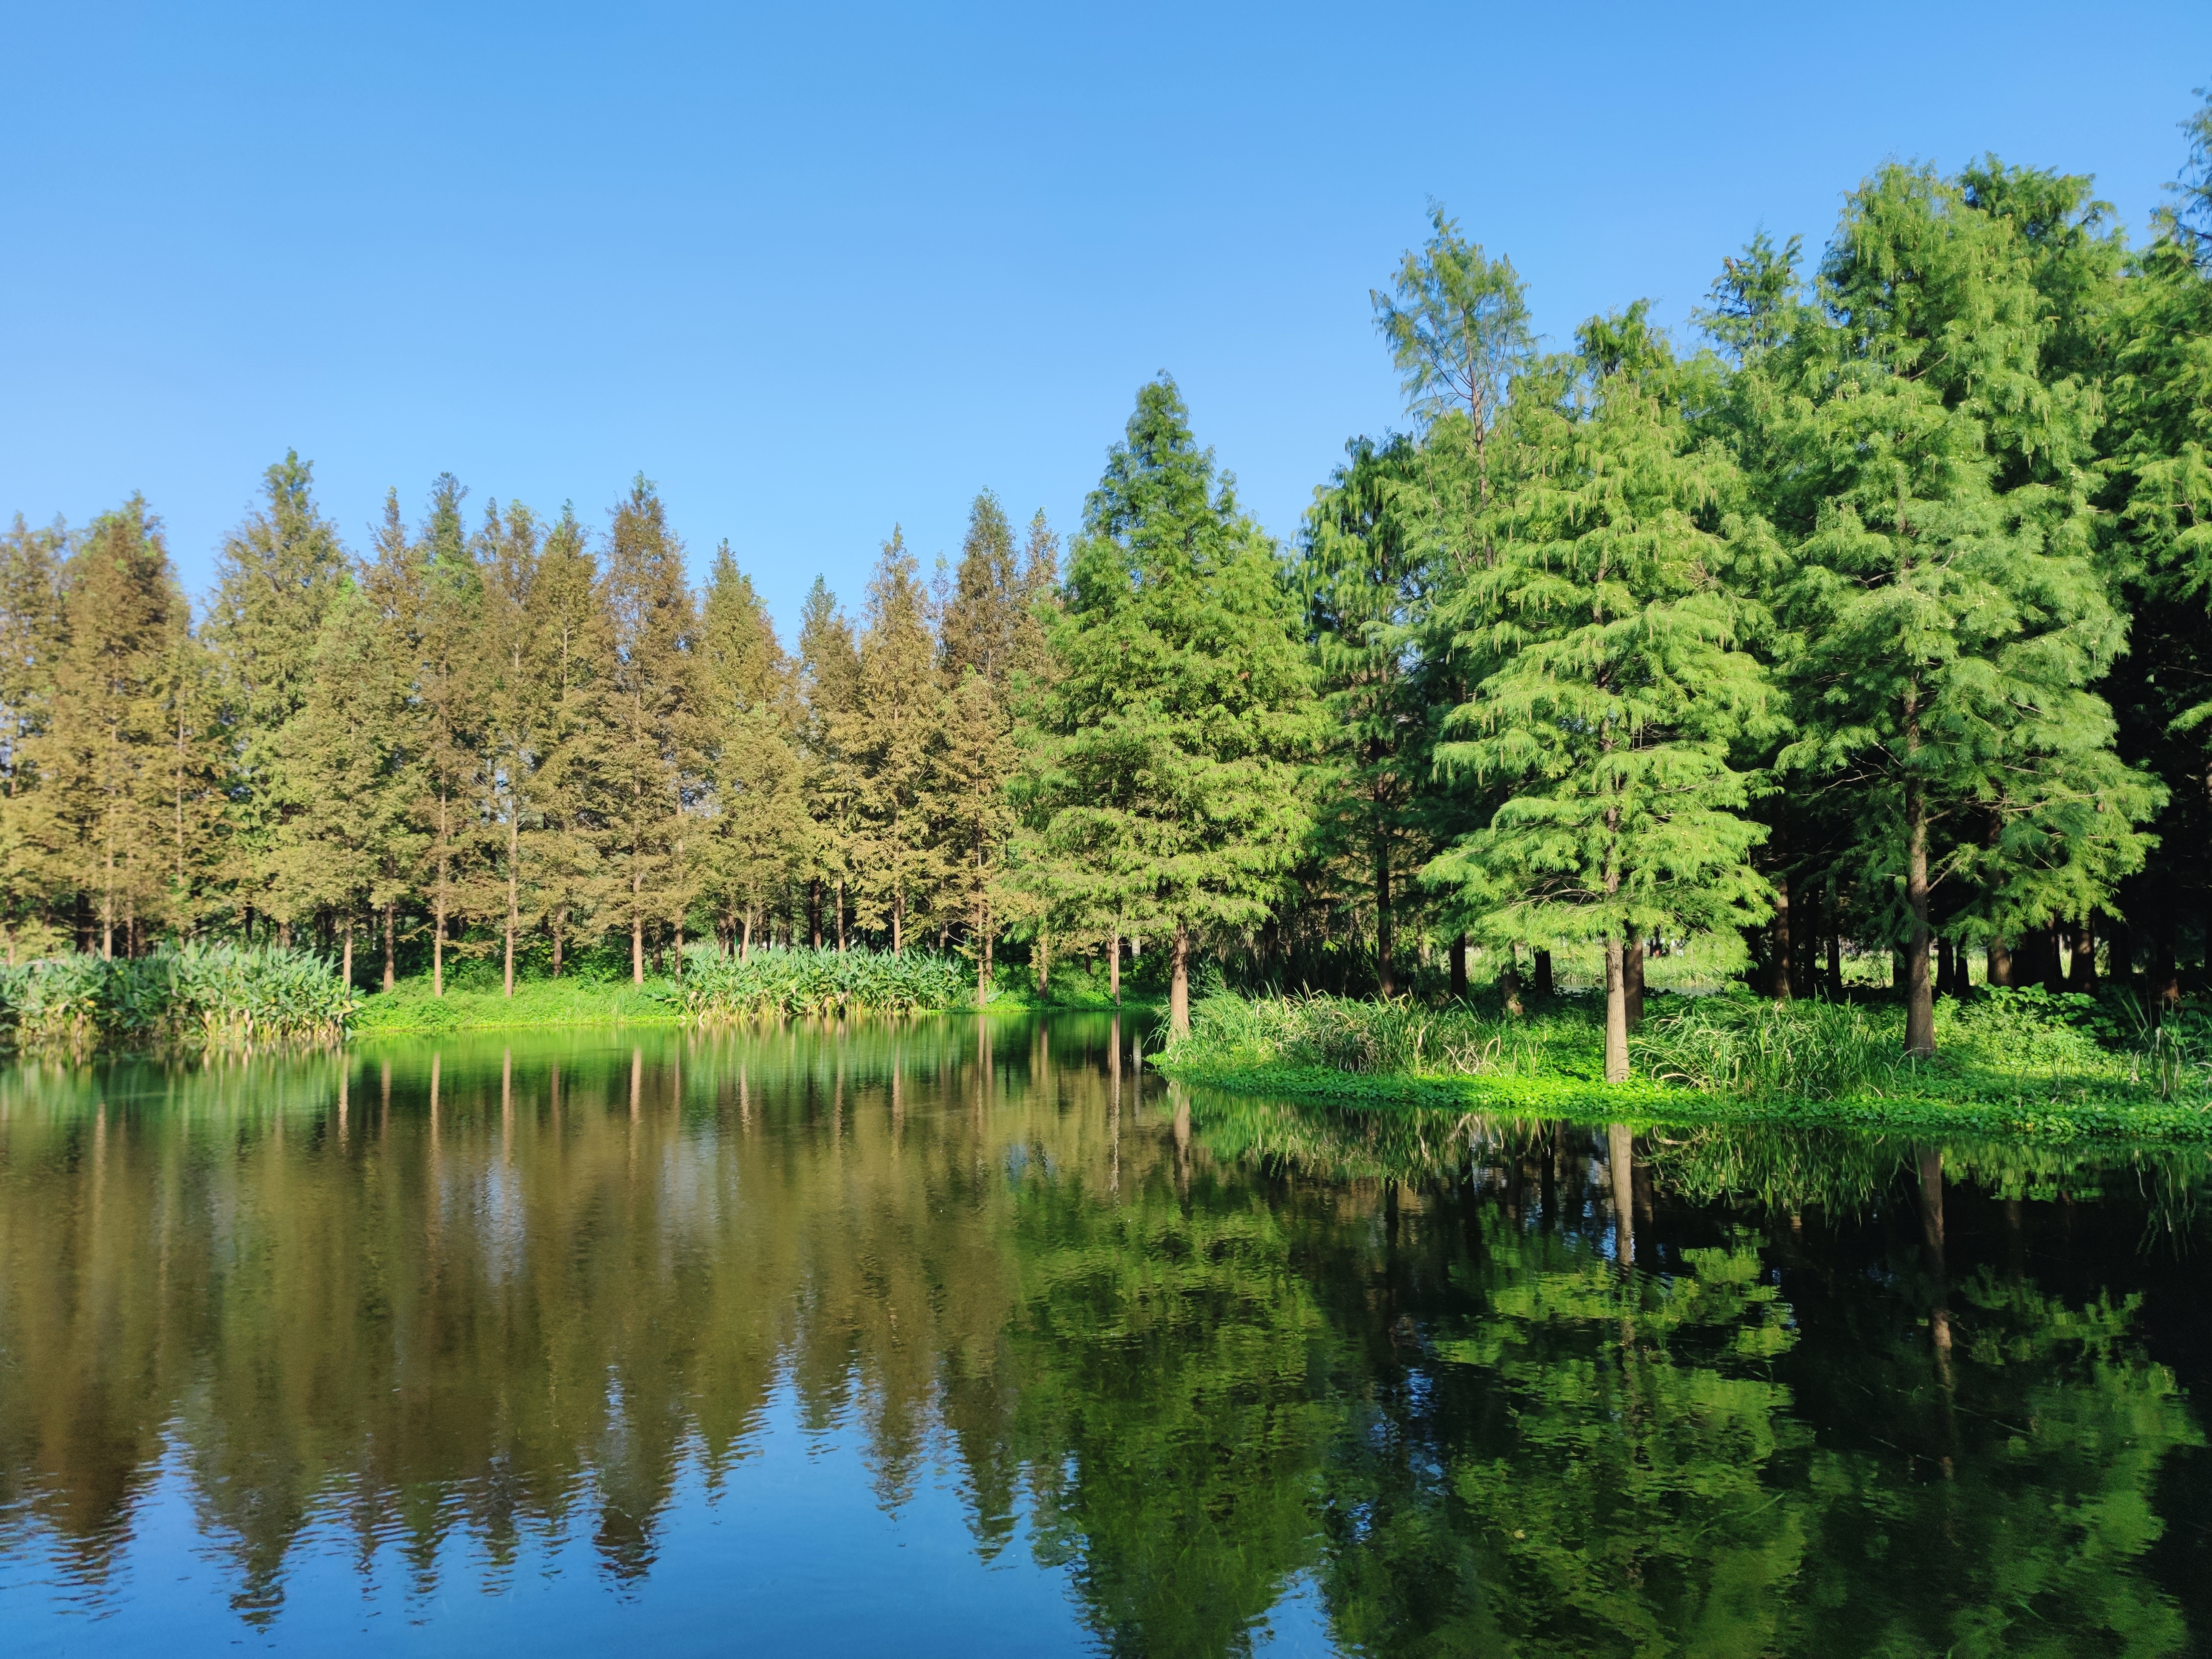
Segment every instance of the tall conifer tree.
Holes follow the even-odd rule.
[[[1053,628],[1058,673],[1041,713],[1036,803],[1048,847],[1097,871],[1098,901],[1171,937],[1170,1024],[1178,1034],[1188,1030],[1188,964],[1194,940],[1254,927],[1264,920],[1309,818],[1297,775],[1318,737],[1310,679],[1297,635],[1297,609],[1267,539],[1237,507],[1229,479],[1216,480],[1211,453],[1198,448],[1176,385],[1165,377],[1140,388],[1136,410],[1085,509],[1085,533],[1072,549],[1065,607]]]
[[[604,843],[603,921],[628,930],[634,982],[644,981],[647,932],[667,927],[679,938],[689,897],[685,813],[698,774],[698,702],[689,647],[697,627],[679,542],[666,525],[665,509],[652,485],[641,475],[612,514],[604,583],[615,651],[605,700],[607,721],[603,761],[608,821]]]

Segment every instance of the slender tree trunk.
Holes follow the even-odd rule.
[[[567,907],[564,903],[556,907],[551,923],[551,976],[556,979],[560,976],[562,966],[565,927]]]
[[[1824,922],[1821,884],[1809,881],[1804,889],[1801,902],[1802,920],[1796,923],[1796,932],[1802,940],[1802,948],[1790,962],[1792,994],[1808,997],[1814,995],[1817,974],[1817,955]]]
[[[349,907],[343,920],[342,980],[349,990],[353,984],[354,944],[356,916]]]
[[[634,985],[642,985],[645,976],[645,967],[641,903],[641,873],[635,845],[632,850],[632,870],[630,927]]]
[[[819,878],[811,878],[808,885],[808,910],[811,946],[817,951],[821,948],[822,939],[821,910],[822,884]]]
[[[2178,968],[2179,957],[2178,920],[2170,908],[2161,910],[2154,928],[2150,981],[2147,989],[2155,1006],[2161,1012],[2177,1007],[2180,1000]]]
[[[1170,1010],[1171,1035],[1177,1037],[1188,1036],[1190,1029],[1188,975],[1189,939],[1186,924],[1178,919],[1172,945]]]
[[[1794,955],[1791,929],[1790,885],[1787,870],[1778,871],[1775,878],[1775,911],[1771,925],[1771,970],[1769,990],[1772,1000],[1785,1003],[1792,1000],[1791,972]]]
[[[396,901],[388,901],[383,908],[383,966],[382,989],[388,993],[394,988],[396,982]]]
[[[1604,945],[1607,1000],[1604,1042],[1605,1080],[1609,1083],[1625,1082],[1630,1074],[1627,1051],[1628,1024],[1624,945],[1619,933],[1608,933]]]
[[[1109,951],[1109,993],[1114,1005],[1118,1007],[1121,1002],[1121,940],[1117,926],[1112,933]]]
[[[1908,775],[1905,787],[1905,810],[1907,842],[1906,896],[1911,919],[1906,953],[1906,1025],[1904,1047],[1906,1054],[1925,1058],[1935,1053],[1932,987],[1929,979],[1929,944],[1927,814],[1922,783],[1916,775]],[[1909,734],[1908,752],[1918,745]],[[1909,733],[1917,733],[1917,725],[1908,726]]]
[[[837,950],[841,955],[847,952],[847,936],[846,916],[847,906],[845,882],[842,875],[836,884],[837,916],[836,921]]]
[[[522,919],[522,896],[515,887],[515,864],[522,853],[522,827],[519,827],[523,811],[519,803],[509,801],[507,805],[507,995],[513,999],[515,993],[515,928]]]
[[[2012,954],[2006,942],[2001,938],[1992,937],[1986,945],[1986,976],[1989,986],[2000,988],[2009,987],[2013,981],[2014,971]]]
[[[1623,949],[1623,966],[1625,1010],[1628,1030],[1632,1031],[1640,1028],[1644,1009],[1646,941],[1639,935],[1626,938]]]
[[[1537,950],[1533,952],[1532,990],[1536,997],[1548,999],[1556,994],[1552,953],[1547,950]]]
[[[1376,911],[1376,965],[1380,995],[1388,999],[1395,994],[1393,952],[1394,949],[1390,857],[1387,838],[1378,837],[1376,848],[1375,868]]]
[[[903,896],[902,889],[894,892],[891,910],[892,939],[892,951],[895,957],[902,954]]]
[[[101,954],[103,960],[112,960],[114,870],[112,839],[111,835],[106,845],[105,865],[105,887],[102,896],[101,911]]]
[[[1449,951],[1449,994],[1452,998],[1463,1000],[1468,995],[1468,935],[1462,931],[1455,937]]]
[[[1509,944],[1507,958],[1500,975],[1500,983],[1506,1012],[1517,1017],[1525,1014],[1525,1009],[1521,995],[1522,983],[1517,958],[1517,945]]]
[[[1048,932],[1041,927],[1037,937],[1036,967],[1036,991],[1041,999],[1048,994],[1050,945]]]
[[[2086,915],[2072,925],[2070,943],[2071,957],[2069,990],[2079,993],[2094,993],[2096,984],[2094,930],[2092,917]]]

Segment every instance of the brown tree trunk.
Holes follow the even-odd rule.
[[[1985,948],[1985,968],[1987,982],[1990,987],[2007,988],[2013,984],[2014,965],[2012,954],[2006,942],[2002,938],[1991,937]]]
[[[1171,953],[1170,1008],[1170,1034],[1178,1037],[1188,1036],[1190,1029],[1188,981],[1189,939],[1186,925],[1179,920],[1176,924]]]
[[[1109,993],[1113,1002],[1117,1008],[1121,1002],[1121,937],[1117,927],[1112,934],[1109,952]]]
[[[822,942],[821,906],[823,884],[818,878],[810,878],[808,890],[808,909],[811,945],[818,951]]]
[[[355,917],[349,908],[344,918],[343,938],[342,981],[350,990],[353,984],[354,942],[355,935]]]
[[[1378,839],[1376,849],[1375,873],[1376,905],[1376,965],[1380,996],[1388,999],[1395,994],[1393,954],[1394,943],[1389,850],[1386,839]]]
[[[388,993],[393,989],[396,982],[396,901],[388,901],[383,908],[383,969],[382,989]]]
[[[1770,946],[1774,956],[1773,970],[1767,977],[1767,995],[1779,1002],[1790,1000],[1790,970],[1797,957],[1790,940],[1790,872],[1785,868],[1774,871],[1774,932]]]
[[[1644,1012],[1646,942],[1641,936],[1626,939],[1623,953],[1624,994],[1627,1029],[1632,1031],[1639,1028]]]
[[[841,876],[836,884],[836,927],[837,950],[841,955],[847,951],[847,933],[846,919],[847,907],[845,882]]]
[[[631,863],[632,869],[630,922],[634,985],[642,985],[645,976],[645,966],[641,905],[641,872],[639,866],[637,848],[633,843]]]
[[[507,908],[504,943],[503,994],[509,999],[514,995],[515,946],[519,921],[518,860],[519,854],[519,809],[510,810],[509,833],[507,853]]]
[[[1468,944],[1467,933],[1463,932],[1457,934],[1450,948],[1449,957],[1449,994],[1455,999],[1464,999],[1468,994]]]
[[[1627,1006],[1623,942],[1618,934],[1607,934],[1604,947],[1607,1000],[1604,1036],[1605,1080],[1609,1083],[1625,1082],[1629,1075]]]
[[[1930,930],[1929,918],[1927,817],[1923,787],[1917,777],[1908,777],[1905,793],[1907,848],[1906,895],[1911,920],[1906,951],[1905,1053],[1916,1057],[1931,1057],[1935,1049],[1933,1023],[1933,989],[1929,977]]]
[[[2085,916],[2073,924],[2071,931],[2071,958],[2068,989],[2078,993],[2094,993],[2096,984],[2094,929],[2092,917]]]
[[[1954,952],[1951,939],[1939,936],[1935,943],[1936,955],[1936,995],[1954,995]]]

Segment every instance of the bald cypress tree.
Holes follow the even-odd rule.
[[[847,755],[842,742],[854,732],[853,720],[860,704],[860,662],[853,627],[821,578],[816,578],[805,603],[799,641],[800,728],[805,769],[804,787],[813,830],[813,869],[830,890],[835,908],[835,935],[839,950],[844,950],[855,842],[860,830],[861,780],[856,759]]]
[[[836,724],[834,737],[839,755],[855,782],[859,811],[850,852],[856,896],[864,917],[889,933],[894,954],[902,951],[911,921],[929,913],[938,889],[932,855],[930,782],[945,717],[927,597],[901,533],[895,528],[870,580],[865,624],[859,641],[857,701]]]
[[[228,793],[232,881],[248,903],[274,917],[284,939],[317,902],[289,878],[305,866],[287,848],[307,802],[284,758],[300,747],[286,739],[286,728],[301,712],[325,610],[348,572],[348,560],[335,527],[322,514],[313,501],[312,465],[291,452],[264,473],[262,504],[225,539],[217,558],[217,581],[204,634],[216,659],[228,713],[234,775]]]
[[[1684,420],[1682,374],[1639,308],[1585,325],[1574,358],[1542,365],[1517,386],[1490,531],[1494,560],[1469,573],[1450,612],[1471,658],[1494,665],[1450,717],[1436,760],[1449,776],[1504,785],[1509,793],[1486,827],[1462,837],[1429,867],[1497,944],[1596,945],[1607,963],[1606,1078],[1626,1079],[1632,989],[1626,970],[1630,940],[1735,926],[1763,913],[1765,890],[1747,860],[1763,832],[1743,816],[1750,781],[1729,763],[1730,738],[1765,714],[1769,697],[1763,670],[1741,647],[1741,604],[1719,580],[1729,554],[1711,524],[1727,487],[1725,457],[1700,450]]]
[[[608,823],[605,766],[614,647],[611,622],[585,531],[566,507],[545,534],[528,589],[522,624],[540,678],[540,743],[534,778],[533,817],[522,833],[535,868],[539,915],[549,939],[551,972],[558,977],[570,938],[590,915],[603,885],[602,841]]]
[[[404,769],[405,693],[402,665],[390,654],[385,622],[362,584],[343,582],[325,611],[300,713],[286,726],[280,757],[303,810],[281,850],[288,888],[337,916],[341,973],[351,983],[358,919],[399,896],[393,880],[405,862],[411,794]]]
[[[41,782],[32,833],[53,887],[78,896],[94,942],[105,957],[137,942],[143,924],[162,921],[168,893],[165,681],[188,635],[188,613],[159,527],[141,498],[94,521],[64,569],[64,641],[55,659],[52,709],[43,728],[25,746]]]
[[[702,868],[704,885],[714,905],[726,948],[749,955],[755,921],[769,899],[806,868],[811,841],[793,725],[798,711],[793,666],[785,654],[750,578],[738,568],[726,542],[719,548],[705,598],[696,657],[702,702],[702,757],[712,793],[712,816],[702,825],[707,848]]]
[[[2158,805],[2157,784],[2118,760],[2111,709],[2092,689],[2120,651],[2124,632],[2094,556],[2089,496],[2098,400],[2065,363],[2050,300],[2038,288],[2039,249],[2017,215],[1996,210],[1996,198],[2033,185],[1987,168],[1966,183],[1893,166],[1855,192],[1820,277],[1820,304],[1760,368],[1771,384],[1765,495],[1792,553],[1777,610],[1802,647],[1787,667],[1802,735],[1780,757],[1785,767],[1848,789],[1864,888],[1892,897],[1880,927],[1904,949],[1909,1054],[1933,1052],[1931,922],[1936,890],[1947,880],[1967,888],[1964,920],[1994,938],[2056,916],[2081,918],[2144,856],[2139,824]]]
[[[40,783],[32,745],[50,719],[58,657],[66,638],[62,570],[69,541],[63,526],[32,530],[19,515],[0,543],[0,905],[7,959],[10,963],[46,954],[62,937],[48,915],[50,890],[33,835],[36,809],[31,797]]]
[[[690,892],[686,838],[688,799],[698,778],[698,693],[689,652],[697,626],[678,540],[666,525],[665,509],[652,485],[641,475],[611,517],[604,586],[614,650],[604,702],[606,722],[603,754],[606,820],[601,850],[607,878],[602,890],[602,921],[628,931],[634,982],[644,979],[647,935],[669,927],[678,939]]]
[[[1269,541],[1237,507],[1229,480],[1217,479],[1211,453],[1197,447],[1179,391],[1164,377],[1139,389],[1135,412],[1086,504],[1084,533],[1072,549],[1064,608],[1052,625],[1057,676],[1040,709],[1032,801],[1048,848],[1095,872],[1099,901],[1115,903],[1133,924],[1164,930],[1171,939],[1170,1024],[1178,1034],[1188,1030],[1188,970],[1194,945],[1208,937],[1230,938],[1263,921],[1309,821],[1297,769],[1320,735],[1295,605]]]

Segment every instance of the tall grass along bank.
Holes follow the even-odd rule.
[[[975,996],[974,970],[957,958],[922,952],[885,953],[873,951],[797,948],[757,951],[746,957],[724,956],[712,945],[700,945],[688,950],[672,994],[686,1018],[703,1023],[769,1016],[915,1012],[973,1006]]]
[[[1774,1002],[1746,995],[1663,999],[1631,1042],[1635,1074],[1627,1084],[1605,1085],[1600,1009],[1579,998],[1559,997],[1521,1017],[1461,1003],[1438,1007],[1313,995],[1263,999],[1216,994],[1198,1005],[1190,1036],[1155,1059],[1168,1074],[1218,1086],[1346,1099],[1468,1104],[1513,1112],[1596,1114],[1640,1118],[1756,1117],[1882,1126],[2212,1138],[2212,1019],[2187,1009],[2154,1026],[2130,1000],[2014,990],[1938,1004],[1936,1058],[1916,1060],[1902,1054],[1903,1009],[1887,1003]]]
[[[325,959],[309,951],[218,943],[185,943],[135,959],[106,960],[89,954],[74,954],[0,967],[0,1037],[16,1051],[83,1056],[100,1049],[156,1047],[234,1050],[289,1043],[342,1041],[360,1000]]]

